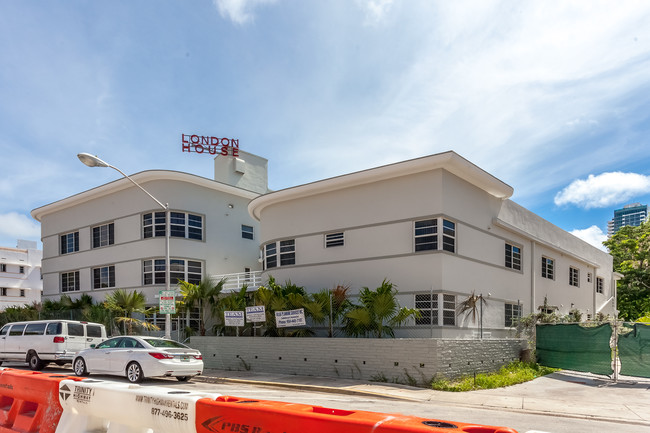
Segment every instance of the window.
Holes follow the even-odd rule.
[[[521,306],[518,304],[505,303],[505,327],[512,327],[516,325],[517,319],[521,317]]]
[[[75,232],[71,233],[68,233],[60,236],[60,254],[66,254],[74,252],[79,251],[79,232]]]
[[[0,288],[0,296],[7,296],[8,290],[9,289],[5,287],[1,287],[3,288]]]
[[[450,326],[455,326],[456,310],[455,295],[443,294],[443,325]]]
[[[97,325],[86,324],[86,336],[88,337],[92,337],[101,338],[102,336],[102,327]]]
[[[295,240],[285,240],[280,242],[280,266],[295,265]]]
[[[546,257],[542,257],[542,269],[541,274],[543,278],[545,278],[553,280],[554,278],[554,260]]]
[[[62,332],[62,323],[58,322],[54,323],[49,323],[47,326],[45,334],[48,335],[60,335]]]
[[[592,273],[590,272],[588,273],[587,274],[587,282],[591,283],[592,281]]]
[[[570,267],[569,272],[569,285],[577,287],[579,287],[579,272],[578,268]]]
[[[277,253],[276,244],[277,243],[273,242],[265,245],[265,269],[268,269],[277,267]]]
[[[505,266],[512,269],[517,270],[521,270],[521,250],[519,247],[505,243]]]
[[[75,323],[68,323],[68,335],[71,336],[78,336],[83,337],[84,335],[84,326],[83,324]]]
[[[438,250],[437,223],[437,219],[428,219],[430,220],[415,221],[414,229],[415,247],[415,251]]]
[[[143,234],[144,238],[157,237],[164,237],[166,233],[166,223],[165,212],[157,212],[153,213],[143,214]]]
[[[18,325],[13,325],[9,333],[10,336],[19,336],[23,334],[23,331],[26,325],[24,324],[20,324]]]
[[[197,284],[201,282],[202,276],[202,262],[182,259],[170,259],[170,284],[177,284],[179,280],[186,281],[193,284]],[[143,285],[165,284],[165,259],[143,260]]]
[[[3,263],[1,264],[0,265],[0,272],[7,272],[7,265]]]
[[[80,291],[79,275],[79,271],[74,271],[72,272],[66,272],[61,274],[61,292]]]
[[[442,246],[443,250],[454,253],[455,251],[455,223],[447,220],[443,220],[443,231],[442,240],[443,238]]]
[[[107,288],[111,287],[115,287],[115,266],[104,266],[106,267],[94,268],[93,271],[93,289]]]
[[[29,323],[24,331],[24,335],[43,335],[46,327],[46,323]]]
[[[92,228],[92,248],[97,248],[114,244],[114,223],[107,224],[95,227]]]
[[[25,289],[20,289],[19,294],[20,297],[25,297],[26,295]]]
[[[170,212],[170,236],[190,239],[203,240],[203,216],[181,212]],[[166,233],[166,223],[165,212],[157,212],[153,213],[143,214],[143,238],[160,237],[164,237]]]
[[[600,277],[597,277],[596,280],[596,292],[602,294],[604,293],[604,279]]]
[[[248,239],[253,240],[254,238],[254,228],[251,226],[245,225],[241,225],[242,234],[242,238],[244,239]]]
[[[24,274],[25,272],[25,267],[23,266],[19,266],[19,272],[20,274]]]
[[[344,246],[344,233],[342,232],[337,232],[339,233],[334,233],[326,234],[325,237],[325,244],[326,248],[341,246]]]
[[[438,294],[415,294],[415,307],[420,313],[421,317],[415,319],[417,325],[431,325],[438,326]]]

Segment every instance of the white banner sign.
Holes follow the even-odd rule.
[[[278,328],[283,327],[304,326],[306,323],[304,312],[304,309],[300,309],[285,311],[275,311],[276,325]]]
[[[246,308],[246,321],[250,323],[251,322],[255,323],[256,322],[266,322],[265,307],[263,306],[251,306]]]
[[[245,324],[244,311],[224,311],[224,318],[225,326],[243,327]]]

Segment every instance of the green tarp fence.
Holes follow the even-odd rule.
[[[612,330],[609,324],[605,324],[595,327],[583,327],[577,324],[550,324],[536,326],[536,351],[538,363],[545,366],[606,375],[612,375],[612,353],[610,347],[610,341],[612,334]]]
[[[640,324],[635,324],[632,331],[625,335],[620,336],[618,340],[618,350],[621,367],[620,374],[629,376],[650,377],[650,325]]]

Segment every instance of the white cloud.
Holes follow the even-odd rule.
[[[10,212],[8,213],[0,214],[0,239],[5,239],[9,242],[14,242],[19,239],[35,240],[39,240],[41,235],[40,224],[35,221],[26,215],[14,212]],[[7,247],[11,245],[3,245]]]
[[[393,0],[357,0],[357,4],[362,8],[366,15],[366,24],[370,25],[378,23],[382,21],[390,9],[393,3]]]
[[[634,173],[610,172],[597,175],[589,175],[587,179],[583,180],[581,179],[575,180],[568,186],[556,194],[554,201],[557,206],[572,204],[586,209],[607,207],[625,202],[637,195],[646,195],[650,190],[650,176]]]
[[[570,233],[588,243],[604,251],[608,250],[603,246],[602,242],[607,240],[607,235],[597,226],[594,225],[586,229],[577,229],[570,232]]]
[[[227,18],[238,24],[244,24],[253,20],[254,19],[253,10],[258,6],[264,4],[274,3],[276,0],[213,0],[213,2],[218,9],[222,17]]]

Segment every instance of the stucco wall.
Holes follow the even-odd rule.
[[[518,358],[525,341],[514,339],[495,339],[473,340],[451,339],[409,339],[298,338],[202,337],[191,337],[190,345],[202,352],[206,368],[233,370],[243,370],[313,376],[337,377],[365,380],[385,380],[392,382],[428,384],[435,375],[451,378],[473,373],[494,371]]]

